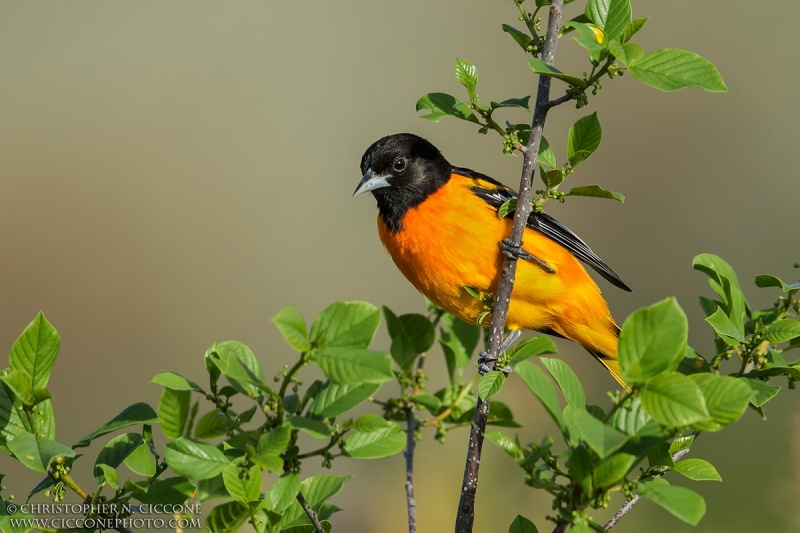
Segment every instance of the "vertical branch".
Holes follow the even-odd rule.
[[[415,444],[415,434],[417,423],[413,405],[406,408],[407,421],[406,436],[406,448],[404,453],[406,468],[406,477],[405,486],[407,503],[408,525],[409,533],[416,533],[416,505],[414,496],[413,473],[413,467]]]
[[[530,136],[524,155],[519,195],[512,232],[510,238],[516,243],[521,243],[531,209],[533,171],[536,166],[544,125],[549,107],[549,98],[551,78],[547,76],[539,76],[538,88]],[[472,424],[461,492],[455,527],[455,533],[471,533],[474,522],[474,508],[478,479],[480,460],[490,402],[481,402],[479,398]],[[488,353],[496,358],[501,344],[508,312],[516,271],[516,259],[507,258],[504,264],[492,314],[491,332],[487,349]],[[548,65],[553,65],[564,0],[554,0],[549,9],[547,33],[542,58]],[[495,361],[489,361],[488,366],[493,369]]]
[[[323,527],[321,524],[317,514],[309,505],[307,501],[300,491],[297,495],[297,500],[306,514],[309,518],[313,525],[316,533],[326,533]]]

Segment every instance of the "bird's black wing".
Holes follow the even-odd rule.
[[[614,285],[626,291],[632,291],[621,279],[581,238],[568,228],[552,217],[546,214],[533,212],[528,216],[527,227],[544,235],[564,247],[577,258],[591,267],[604,278]],[[472,170],[454,167],[453,172],[479,181],[472,189],[473,193],[493,207],[498,208],[507,201],[517,197],[517,192],[489,177]],[[508,218],[513,214],[509,213]]]

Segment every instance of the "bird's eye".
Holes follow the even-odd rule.
[[[399,158],[394,161],[393,165],[393,169],[397,172],[402,172],[406,167],[407,162],[405,158]]]

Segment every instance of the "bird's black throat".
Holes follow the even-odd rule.
[[[385,137],[376,142],[367,150],[362,158],[361,167],[362,173],[366,173],[369,169],[376,175],[385,177],[389,185],[373,190],[372,193],[376,200],[381,218],[392,233],[396,233],[403,229],[402,221],[407,212],[419,205],[448,182],[453,168],[436,147],[421,137],[411,134],[398,134]]]

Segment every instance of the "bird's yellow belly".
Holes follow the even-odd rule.
[[[432,195],[422,206],[410,209],[403,220],[403,229],[393,233],[378,219],[380,237],[399,269],[416,288],[434,302],[463,320],[474,324],[483,313],[482,325],[488,326],[492,315],[485,315],[497,288],[504,259],[498,243],[511,232],[512,219],[498,220],[495,210],[464,188],[469,197],[453,198],[462,188],[446,188]],[[585,279],[591,280],[572,255],[554,242],[531,230],[525,230],[524,248],[548,263],[557,272],[550,274],[531,262],[519,261],[507,324],[512,329],[550,330],[557,316],[565,314],[564,304],[569,301],[570,288],[563,275],[579,268]],[[462,214],[446,207],[454,202],[470,201],[474,206],[472,220],[456,220]],[[477,290],[485,301],[474,297],[466,287]]]

